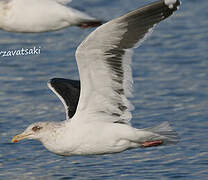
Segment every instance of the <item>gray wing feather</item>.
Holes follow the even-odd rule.
[[[80,75],[82,92],[78,106],[77,111],[87,111],[91,113],[98,112],[105,113],[109,115],[116,115],[121,122],[128,123],[131,118],[130,112],[133,108],[127,98],[131,96],[132,81],[131,64],[131,59],[132,51],[131,49],[136,47],[142,43],[150,33],[153,27],[161,21],[167,18],[177,10],[180,4],[180,0],[160,0],[156,2],[138,9],[111,21],[99,27],[86,38],[77,49],[76,53],[76,57]],[[116,121],[116,118],[108,118],[112,121]]]

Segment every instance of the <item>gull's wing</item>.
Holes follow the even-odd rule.
[[[113,122],[129,123],[131,116],[132,104],[126,99],[131,96],[132,83],[131,62],[132,51],[131,49],[139,45],[150,33],[156,24],[173,14],[173,12],[177,10],[180,4],[180,0],[160,0],[158,1],[131,12],[119,18],[113,20],[99,27],[86,38],[77,49],[76,56],[81,82],[81,93],[79,102],[75,116],[77,115],[76,121],[88,121],[93,120],[94,115],[98,119]],[[81,114],[90,115],[90,119],[84,116],[80,118]]]
[[[80,92],[80,81],[73,80],[60,78],[53,78],[48,82],[48,86],[59,98],[64,105],[66,112],[66,119],[68,119],[72,118],[76,111],[77,105],[79,100]]]

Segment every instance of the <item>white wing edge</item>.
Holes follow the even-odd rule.
[[[59,98],[64,106],[66,113],[66,120],[69,120],[68,111],[68,107],[64,99],[60,96],[56,90],[52,87],[50,82],[48,82],[47,85],[52,92]]]

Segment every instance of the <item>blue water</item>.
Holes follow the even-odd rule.
[[[64,120],[65,116],[63,106],[56,96],[48,88],[46,83],[50,78],[57,77],[71,78],[78,79],[78,74],[74,55],[77,45],[93,30],[84,30],[74,27],[55,32],[36,34],[17,34],[0,31],[0,50],[7,50],[41,47],[41,55],[6,57],[0,57],[0,180],[11,179],[31,180],[42,179],[59,180],[72,179],[147,179],[198,179],[208,179],[208,48],[208,1],[202,0],[190,0],[184,1],[180,10],[169,19],[163,22],[157,27],[152,35],[140,48],[136,49],[133,59],[134,93],[133,102],[136,108],[133,114],[132,123],[134,127],[140,128],[158,125],[164,121],[168,121],[181,137],[180,143],[175,146],[171,146],[142,149],[135,149],[112,155],[61,157],[48,152],[40,143],[32,140],[24,141],[14,144],[10,143],[11,138],[33,122],[44,121]],[[118,0],[114,1],[98,0],[75,0],[70,5],[101,19],[112,19],[138,7],[152,1],[148,0]]]

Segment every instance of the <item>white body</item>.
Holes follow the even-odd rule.
[[[17,32],[39,32],[52,31],[64,28],[68,26],[76,25],[84,20],[96,20],[86,14],[72,8],[65,6],[56,0],[4,0],[0,2],[0,28],[6,31]]]
[[[136,129],[130,126],[124,124],[103,122],[94,122],[90,123],[82,124],[73,123],[66,125],[56,129],[56,131],[50,135],[51,137],[47,139],[39,139],[48,150],[57,154],[70,156],[71,155],[83,155],[100,154],[115,153],[123,151],[127,149],[134,148],[141,146],[143,142],[149,139],[156,139],[161,138],[156,134],[149,131],[141,130]]]

